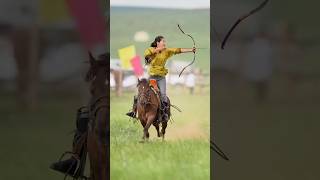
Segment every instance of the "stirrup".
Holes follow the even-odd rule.
[[[59,159],[59,162],[61,162],[64,156],[68,154],[71,154],[74,159],[75,157],[75,159],[77,162],[77,164],[74,172],[72,176],[75,180],[75,178],[76,174],[80,167],[80,157],[76,154],[73,152],[67,151],[63,153]],[[71,176],[67,173],[71,170],[72,166],[70,166],[68,170],[66,172],[64,178],[64,180],[66,180],[68,176]]]
[[[127,113],[126,114],[126,115],[132,118],[136,118],[136,113],[132,111]]]

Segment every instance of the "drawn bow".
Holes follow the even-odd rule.
[[[194,38],[189,34],[185,33],[182,29],[180,25],[178,23],[178,27],[181,32],[191,38],[193,42],[193,48],[197,47],[196,46]],[[180,73],[179,72],[179,77],[180,77],[184,70],[188,67],[192,65],[195,61],[196,56],[195,52],[193,52],[194,56],[192,62],[190,63],[182,69]]]
[[[264,1],[256,8],[252,10],[248,13],[241,16],[233,25],[230,29],[227,34],[223,40],[222,44],[221,45],[221,49],[224,49],[224,47],[228,39],[233,31],[238,25],[239,23],[250,16],[259,11],[263,8],[264,8],[266,4],[267,4],[269,0],[266,0]]]
[[[252,15],[260,10],[264,7],[265,7],[269,0],[265,0],[256,8],[250,11],[249,13],[245,14],[238,19],[233,25],[230,29],[227,34],[223,40],[221,45],[221,49],[224,49],[224,47],[228,39],[233,31],[238,25],[240,22]],[[225,153],[213,142],[215,141],[210,141],[210,148],[213,150],[221,157],[225,160],[229,161],[229,159]]]

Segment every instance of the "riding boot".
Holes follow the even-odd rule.
[[[137,98],[138,97],[134,96],[134,100],[133,107],[131,112],[126,113],[127,116],[134,118],[136,118],[136,114],[137,104]]]
[[[162,104],[162,109],[161,107],[162,111],[161,109],[162,113],[161,111],[162,116],[161,121],[163,122],[167,122],[169,119],[169,115],[168,111],[169,107],[168,108],[168,103],[163,101]]]
[[[166,103],[165,111],[167,116],[167,120],[169,120],[171,116],[170,107],[170,103]]]
[[[79,136],[77,141],[75,138],[74,140],[73,151],[71,152],[67,152],[63,154],[59,161],[52,164],[51,164],[50,168],[54,170],[58,171],[64,174],[66,174],[73,177],[79,177],[81,174],[82,169],[81,166],[81,162],[84,157],[85,159],[86,152],[85,147],[86,135],[82,134],[81,135],[77,135],[74,137]],[[65,160],[61,160],[65,154],[66,156],[67,154],[71,154],[71,156],[69,159]]]
[[[72,152],[67,152],[62,155],[59,161],[52,164],[51,164],[50,168],[57,171],[70,176],[76,178],[83,175],[84,168],[87,150],[86,152],[86,146],[87,130],[89,118],[87,112],[83,113],[80,108],[78,111],[77,122],[76,127],[77,125],[77,129],[74,136],[73,143],[73,148]],[[61,160],[64,156],[68,154],[72,154],[70,158],[66,160]]]

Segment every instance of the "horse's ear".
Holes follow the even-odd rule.
[[[141,81],[138,77],[138,85]]]
[[[93,65],[95,61],[95,59],[90,51],[88,52],[89,56],[89,59],[90,65]]]

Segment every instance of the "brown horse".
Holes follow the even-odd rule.
[[[161,106],[160,105],[159,92],[156,91],[152,88],[151,88],[147,79],[140,79],[142,80],[138,80],[138,84],[137,85],[138,89],[137,106],[137,112],[138,118],[140,121],[144,129],[143,130],[143,140],[148,140],[149,138],[149,133],[148,131],[152,123],[154,125],[157,131],[157,133],[158,137],[162,137],[163,141],[164,140],[166,127],[167,127],[167,122],[162,120],[161,124],[162,128],[160,133],[159,131],[159,127],[160,123],[159,118],[161,118],[160,115],[160,110]],[[170,104],[169,97],[168,99],[168,103]],[[170,118],[170,113],[169,114],[169,120]],[[169,110],[168,112],[170,112],[170,109]]]
[[[109,160],[107,159],[109,152],[109,148],[106,147],[109,143],[109,138],[110,134],[109,127],[109,93],[107,83],[109,79],[109,72],[108,74],[109,66],[109,54],[104,54],[99,56],[98,60],[95,59],[90,52],[90,68],[86,76],[86,81],[90,82],[90,92],[92,96],[90,104],[90,110],[89,112],[90,118],[88,126],[87,145],[88,152],[90,161],[90,180],[105,180],[109,179],[108,173],[109,171]]]

